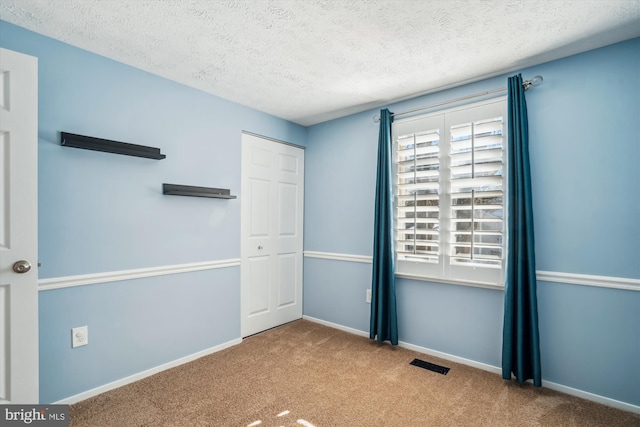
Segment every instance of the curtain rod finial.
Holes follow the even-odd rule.
[[[543,77],[539,75],[535,75],[532,79],[528,80],[526,80],[522,83],[524,88],[524,90],[528,90],[531,86],[537,86],[543,83]]]
[[[376,114],[373,117],[373,122],[375,123],[379,123],[380,121],[380,116]]]

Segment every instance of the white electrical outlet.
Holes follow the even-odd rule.
[[[77,348],[75,347],[83,346],[88,344],[88,326],[81,326],[83,327],[72,328],[72,348]]]
[[[366,301],[367,303],[371,303],[372,294],[372,290],[371,289],[367,289],[366,292]]]

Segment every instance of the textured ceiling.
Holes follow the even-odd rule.
[[[624,40],[640,36],[640,0],[371,0],[367,1],[331,0],[155,0],[0,0],[0,19],[153,73],[303,125],[309,125],[399,100],[526,67]]]

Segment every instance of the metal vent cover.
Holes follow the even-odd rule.
[[[410,365],[412,365],[425,369],[438,373],[445,375],[449,372],[450,368],[427,362],[416,358],[411,363],[410,361]]]

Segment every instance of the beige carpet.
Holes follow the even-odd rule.
[[[300,320],[248,338],[241,344],[84,401],[71,406],[71,426],[190,426],[307,426],[323,427],[364,426],[640,426],[640,416],[546,389],[504,381],[497,375],[411,351],[373,342],[367,339],[304,320]],[[415,358],[450,367],[448,375],[439,374],[408,364]]]

